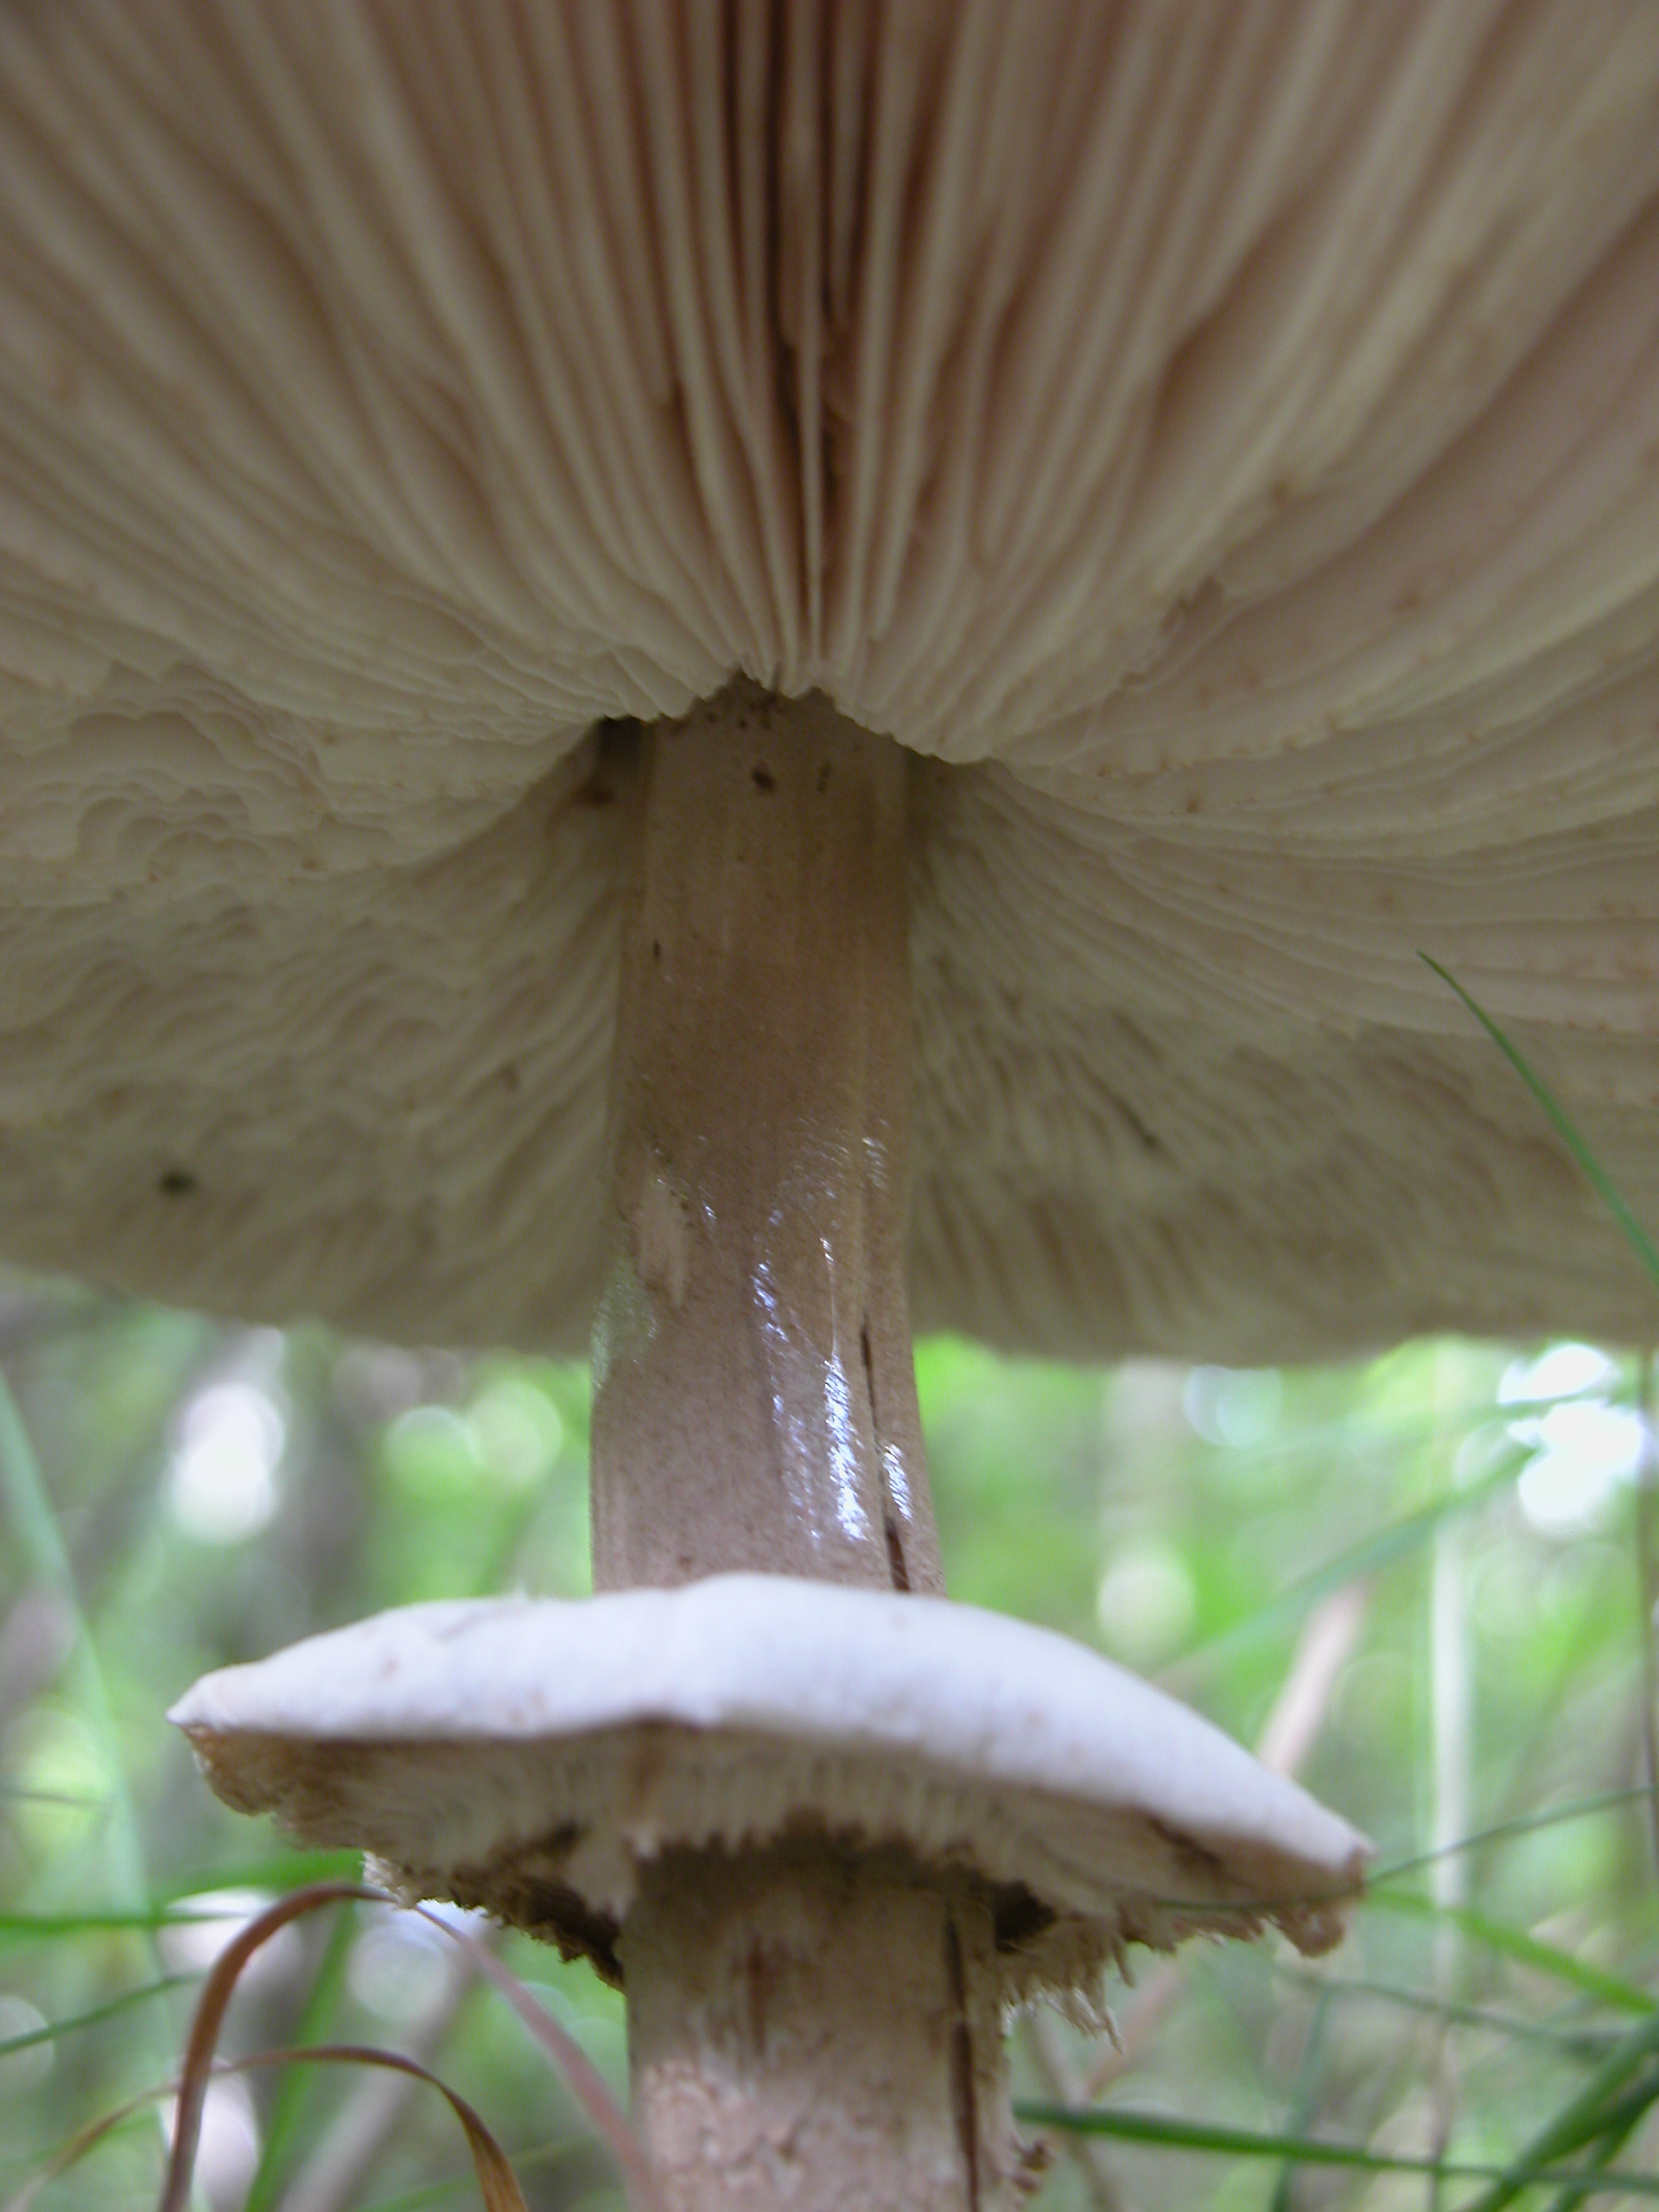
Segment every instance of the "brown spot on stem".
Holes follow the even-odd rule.
[[[978,2128],[972,2034],[968,2022],[961,1941],[953,1914],[946,1921],[946,1971],[949,2001],[953,2017],[950,2037],[950,2086],[954,2123],[965,2164],[967,2212],[979,2212]]]
[[[912,1588],[901,1538],[890,1503],[884,1511],[883,1522],[891,1583],[895,1590],[907,1593]]]
[[[872,1440],[875,1447],[882,1486],[883,1526],[891,1586],[897,1591],[908,1593],[912,1586],[904,1548],[899,1511],[892,1493],[885,1454],[882,1450],[880,1424],[877,1411],[872,1343],[868,1318],[861,1325],[860,1346],[870,1420]]]

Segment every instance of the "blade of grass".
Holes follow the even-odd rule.
[[[365,2066],[398,2073],[435,2087],[447,2101],[464,2129],[486,2212],[526,2212],[524,2202],[512,2167],[500,2145],[475,2108],[445,2083],[434,2071],[410,2056],[374,2047],[314,2044],[257,2054],[215,2070],[240,2070],[256,2066],[280,2065],[285,2068],[325,2064]]]
[[[1324,2049],[1330,2010],[1329,1989],[1319,1992],[1299,2067],[1293,2105],[1293,2133],[1305,2137],[1317,2120],[1322,2098]],[[1291,2212],[1294,2183],[1294,2165],[1287,2161],[1281,2165],[1270,2201],[1269,2212]]]
[[[153,1931],[175,1923],[181,1918],[172,1904],[157,1904],[133,1910],[59,1913],[0,1912],[0,1937],[21,1941],[53,1939],[84,1934],[88,1936],[114,1932]]]
[[[104,1910],[66,1913],[0,1912],[0,1943],[129,1930],[154,1930],[169,1926],[186,1917],[194,1920],[245,1917],[245,1908],[233,1904],[181,1916],[176,1908],[183,1901],[221,1891],[272,1891],[282,1893],[321,1880],[354,1881],[361,1872],[361,1853],[347,1852],[291,1854],[249,1867],[214,1869],[163,1885],[149,1903],[130,1911]]]
[[[566,2082],[596,2133],[606,2142],[622,2172],[634,2212],[665,2212],[641,2145],[600,2073],[580,2046],[491,1948],[469,1932],[420,1904],[411,1909],[460,1946],[477,1970],[505,1999]]]
[[[1425,1896],[1405,1891],[1383,1891],[1368,1894],[1362,1901],[1363,1909],[1449,1921],[1478,1942],[1536,1972],[1568,1985],[1611,2008],[1646,2017],[1659,2011],[1659,2000],[1633,1984],[1536,1939],[1525,1931],[1491,1919],[1471,1908],[1440,1906]]]
[[[219,1954],[204,1983],[186,2044],[175,2122],[173,2149],[161,2202],[161,2212],[188,2212],[191,2181],[207,2089],[221,2023],[243,1968],[258,1948],[289,1922],[323,1907],[369,1895],[361,1885],[327,1881],[295,1891],[242,1926]]]
[[[1025,2124],[1061,2130],[1070,2127],[1122,2140],[1205,2153],[1346,2168],[1363,2172],[1419,2174],[1443,2181],[1487,2181],[1509,2187],[1510,2196],[1535,2184],[1581,2188],[1586,2195],[1619,2192],[1659,2198],[1659,2176],[1614,2169],[1593,2174],[1554,2165],[1511,2165],[1376,2152],[1361,2145],[1201,2122],[1116,2107],[1081,2109],[1022,2102],[1015,2106],[1016,2116]]]
[[[1586,2158],[1587,2168],[1604,2172],[1642,2123],[1659,2096],[1659,2076],[1650,2075],[1648,2081],[1622,2100],[1604,2116],[1604,2130]],[[1571,2212],[1590,2193],[1583,2185],[1575,2183],[1561,2190],[1549,2212]]]
[[[336,1880],[353,1882],[361,1879],[363,1858],[360,1852],[343,1850],[286,1853],[241,1867],[216,1867],[190,1876],[171,1878],[157,1886],[154,1893],[158,1901],[169,1903],[207,1892],[232,1890],[285,1891],[320,1881]]]
[[[1659,2050],[1659,2013],[1629,2033],[1595,2070],[1579,2093],[1568,2100],[1525,2145],[1516,2171],[1524,2174],[1546,2167],[1595,2139],[1611,2123],[1608,2107]],[[1464,2212],[1501,2212],[1527,2183],[1505,2177],[1481,2194]]]
[[[1652,1283],[1659,1287],[1659,1251],[1567,1113],[1495,1020],[1441,964],[1423,953],[1425,963],[1462,1002],[1514,1069],[1606,1208]],[[1599,2093],[1603,2105],[1610,2094],[1603,2077],[1617,2085],[1619,2068],[1626,2063],[1627,2050],[1613,2053],[1579,2097],[1570,2101],[1534,2139],[1528,2150],[1534,2158],[1549,2158],[1595,2109]],[[1643,1654],[1646,1704],[1643,1734],[1647,1748],[1648,1793],[1650,1805],[1659,1801],[1659,1775],[1655,1769],[1651,1598],[1653,1571],[1649,1555],[1642,1560],[1643,1592]],[[1497,2212],[1517,2191],[1501,2183],[1481,2196],[1469,2212]],[[1630,2039],[1640,2062],[1654,2033],[1651,2021]],[[1563,2192],[1562,2206],[1576,2204],[1589,2190],[1587,2183]],[[1643,1499],[1637,1495],[1638,1538],[1648,1533],[1642,1517]],[[1656,1827],[1655,1847],[1659,1851],[1659,1827]]]
[[[365,2079],[337,2108],[321,2133],[307,2144],[285,2176],[280,2200],[282,2212],[351,2212],[385,2150],[401,2134],[415,2084],[383,2075]],[[477,1979],[465,1958],[445,1959],[446,1972],[403,2024],[399,2047],[425,2064],[436,2067],[463,2008],[477,1993]],[[602,2145],[586,2130],[582,2136],[608,2179],[610,2167]]]
[[[1659,1611],[1659,1540],[1656,1536],[1656,1512],[1659,1508],[1659,1456],[1656,1452],[1655,1430],[1656,1375],[1655,1352],[1650,1347],[1643,1356],[1638,1382],[1637,1406],[1642,1424],[1641,1450],[1632,1500],[1635,1531],[1642,1713],[1639,1730],[1647,1789],[1649,1848],[1656,1878],[1659,1879],[1659,1654],[1656,1650],[1656,1611]]]
[[[176,2089],[176,2082],[168,2082],[155,2085],[127,2099],[118,2107],[78,2131],[18,2190],[7,2197],[0,2212],[28,2212],[43,2190],[118,2131],[140,2118],[153,2120],[153,2107]]]
[[[1368,1883],[1374,1886],[1433,1866],[1457,1855],[1507,1838],[1527,1834],[1648,1800],[1649,1794],[1645,1785],[1604,1793],[1500,1822],[1459,1836],[1455,1841],[1368,1872]]]
[[[537,2171],[556,2172],[563,2166],[590,2160],[594,2148],[590,2139],[565,2138],[536,2144],[514,2152],[514,2168],[520,2175]],[[363,2212],[417,2212],[419,2208],[440,2202],[466,2183],[464,2176],[454,2175],[401,2193],[395,2196],[381,2198],[361,2209]],[[580,2189],[569,2191],[568,2202],[587,2201]],[[560,2196],[556,2201],[563,2204],[568,2198]]]
[[[1058,2104],[1073,2106],[1085,2102],[1089,2094],[1086,2082],[1075,2070],[1062,2041],[1058,2021],[1046,2008],[1037,2007],[1027,2013],[1020,2023],[1025,2054],[1043,2096]],[[1098,2212],[1124,2212],[1122,2197],[1107,2145],[1070,2130],[1060,2137],[1061,2146],[1074,2165],[1084,2195]]]
[[[207,2080],[267,2067],[321,2063],[374,2067],[414,2076],[436,2088],[452,2107],[466,2134],[486,2212],[527,2212],[524,2199],[506,2156],[476,2109],[427,2068],[400,2054],[372,2047],[353,2045],[314,2045],[264,2051],[228,2061],[209,2061],[199,2083],[192,2080],[188,2065],[181,2081],[152,2086],[78,2133],[8,2202],[3,2212],[28,2212],[42,2190],[145,2107],[176,2094],[181,2111],[194,2088],[204,2096]],[[188,2140],[175,2120],[175,2142],[162,2203],[188,2203],[197,2129]]]
[[[1545,1114],[1574,1160],[1600,1197],[1650,1280],[1659,1287],[1659,1252],[1570,1116],[1497,1022],[1446,969],[1426,952],[1419,952],[1426,965],[1455,994],[1503,1055]]]
[[[105,1674],[79,1591],[71,1559],[48,1492],[35,1447],[6,1376],[0,1372],[0,1496],[30,1579],[54,1593],[73,1631],[68,1662],[74,1697],[102,1753],[107,1800],[103,1849],[118,1906],[137,1909],[149,1893],[142,1843]],[[160,2024],[151,2011],[137,2015],[136,2034],[156,2065],[163,2063],[164,2046]],[[137,1946],[151,1979],[161,1980],[165,1970],[153,1932],[139,1927]]]
[[[0,2060],[37,2045],[52,2043],[92,2027],[198,1979],[195,1975],[181,1973],[165,1975],[127,1992],[99,2005],[35,2029],[0,2038]]]
[[[1206,1674],[1262,1637],[1300,1621],[1322,1600],[1350,1583],[1369,1578],[1424,1546],[1448,1518],[1472,1511],[1515,1479],[1532,1455],[1529,1449],[1518,1447],[1504,1452],[1494,1465],[1477,1478],[1363,1539],[1294,1581],[1251,1615],[1196,1647],[1157,1675],[1160,1687],[1185,1694]]]
[[[255,2175],[245,2202],[244,2212],[268,2212],[308,2103],[313,2076],[308,2070],[296,2069],[283,2075],[273,2096]],[[323,1956],[315,1973],[291,2042],[301,2049],[320,2044],[338,2005],[356,1935],[356,1907],[348,1901],[335,1916]]]
[[[388,1892],[360,1884],[324,1881],[289,1894],[244,1926],[219,1954],[205,1981],[187,2043],[176,2113],[173,2155],[158,2212],[188,2212],[190,2180],[213,2057],[223,2018],[240,1974],[253,1953],[290,1921],[333,1904],[353,1900],[396,1904]],[[563,2075],[620,2168],[632,2212],[663,2212],[662,2203],[641,2149],[607,2086],[582,2050],[486,1946],[439,1916],[417,1906],[413,1909],[455,1942],[506,1999]],[[311,2055],[303,2049],[286,2055],[299,2060]]]
[[[1307,1991],[1337,1999],[1367,1999],[1501,2036],[1543,2043],[1592,2063],[1608,2050],[1615,2038],[1615,2031],[1559,2025],[1434,1995],[1430,1993],[1359,1977],[1331,1977],[1307,1970],[1281,1966],[1276,1969],[1281,1977]]]
[[[106,1795],[58,1790],[46,1790],[0,1783],[0,1799],[6,1802],[94,1810],[106,1808],[110,1801]]]
[[[117,1894],[124,1904],[136,1906],[147,1890],[138,1827],[126,1780],[107,1685],[77,1589],[70,1558],[48,1497],[36,1454],[8,1381],[0,1374],[0,1491],[21,1557],[31,1580],[54,1592],[67,1611],[75,1637],[70,1662],[74,1676],[74,1694],[99,1745],[106,1770],[111,1822],[108,1850]]]

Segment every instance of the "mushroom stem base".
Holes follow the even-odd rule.
[[[1012,2212],[1036,2180],[1035,2164],[1014,2136],[989,1905],[968,1890],[931,1883],[899,1853],[841,1853],[824,1847],[739,1855],[673,1852],[647,1868],[623,1939],[635,2117],[671,2212]]]

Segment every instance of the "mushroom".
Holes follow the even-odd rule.
[[[1248,1935],[1271,1919],[1309,1951],[1332,1941],[1366,1853],[1354,1831],[1179,1705],[1066,1637],[936,1598],[744,1573],[571,1601],[440,1602],[404,1608],[200,1681],[175,1711],[219,1793],[242,1811],[275,1811],[305,1841],[367,1847],[399,1890],[483,1908],[583,1955],[628,1990],[637,2113],[682,2202],[791,2202],[902,2206],[961,2203],[965,2171],[986,2205],[1006,2202],[1024,2166],[1008,2123],[1001,2012],[1041,1993],[1088,2006],[1103,1963],[1132,1941],[1165,1946],[1193,1929]]]
[[[202,1306],[430,1340],[572,1344],[595,1316],[595,1573],[602,1589],[753,1570],[928,1599],[939,1579],[909,1366],[909,1317],[1052,1352],[1312,1357],[1428,1328],[1633,1332],[1645,1309],[1525,1097],[1415,956],[1432,951],[1516,1033],[1638,1208],[1659,1200],[1650,1144],[1659,839],[1659,15],[1624,4],[893,6],[212,5],[137,12],[63,2],[0,17],[0,1250]],[[919,2203],[1011,2190],[969,2161]],[[722,2187],[693,2164],[673,2171],[687,2206]],[[836,2202],[833,2160],[795,2201]]]
[[[1195,1719],[1075,1644],[944,1601],[915,1392],[905,1281],[910,1016],[906,890],[908,765],[898,744],[855,728],[817,695],[790,702],[737,683],[677,721],[610,744],[610,789],[633,825],[612,1071],[609,1252],[594,1328],[593,1552],[599,1596],[584,1605],[416,1607],[200,1683],[176,1711],[218,1792],[242,1809],[276,1811],[303,1840],[369,1848],[405,1891],[486,1905],[626,1980],[636,2113],[672,2205],[1010,2205],[1031,2173],[1013,2132],[1001,2022],[1007,2003],[1046,1989],[1087,2005],[1108,1955],[1200,1927],[1249,1936],[1271,1919],[1309,1949],[1329,1943],[1363,1872],[1363,1840]]]

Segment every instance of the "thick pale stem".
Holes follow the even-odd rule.
[[[632,899],[625,936],[612,1099],[613,1197],[608,1272],[595,1331],[593,1470],[594,1580],[600,1588],[671,1584],[740,1567],[909,1590],[938,1590],[941,1580],[915,1398],[905,1269],[911,1033],[905,884],[906,755],[893,741],[857,730],[817,698],[788,702],[737,686],[677,724],[647,730]]]
[[[622,1941],[629,2001],[635,2114],[671,2212],[991,2212],[1022,2196],[1033,2177],[1012,2131],[989,1907],[982,1899],[919,1883],[894,1855],[840,1856],[829,1851],[723,1858],[678,1853],[651,1868]]]
[[[788,702],[738,686],[677,724],[646,732],[613,1078],[611,1253],[594,1341],[594,1548],[597,1586],[667,1585],[739,1567],[916,1592],[942,1586],[915,1395],[905,1273],[911,1027],[905,886],[907,762],[895,744],[857,730],[818,699]],[[989,1907],[963,1883],[828,1835],[765,1853],[673,1853],[646,1865],[621,1939],[636,2113],[671,2212],[993,2212],[1022,2194],[1024,2171],[1011,2127]]]

